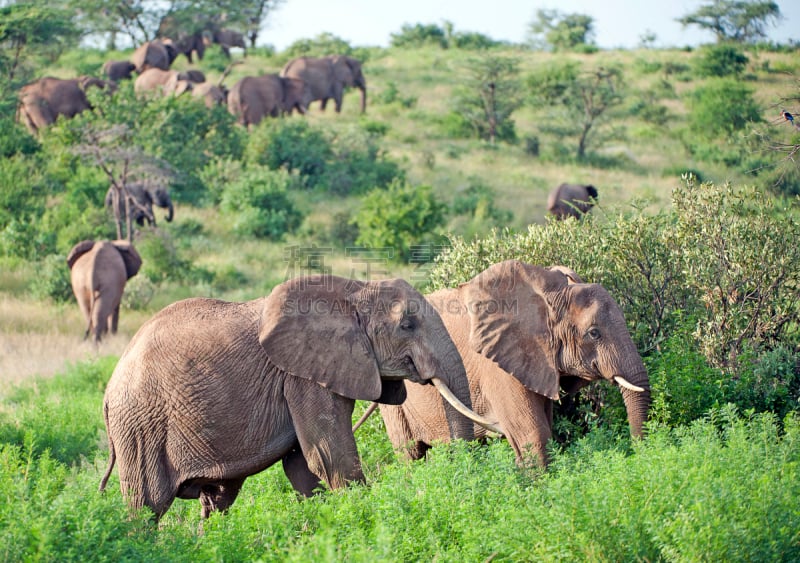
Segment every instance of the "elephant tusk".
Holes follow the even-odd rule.
[[[620,386],[632,391],[642,393],[646,391],[643,388],[632,384],[622,377],[620,376],[614,376],[614,379]]]
[[[365,422],[376,409],[379,403],[376,402],[372,402],[365,412],[355,424],[352,428],[352,432],[356,432],[361,425]]]
[[[433,377],[431,381],[445,400],[460,413],[469,419],[490,431],[503,436],[504,432],[498,427],[496,423],[492,422],[471,410],[467,407],[458,399],[444,382],[439,377]]]

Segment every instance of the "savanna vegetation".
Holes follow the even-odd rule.
[[[222,107],[210,109],[189,96],[138,100],[128,80],[112,95],[90,91],[95,108],[32,135],[14,120],[18,88],[39,76],[99,75],[104,61],[131,56],[115,40],[102,49],[79,44],[80,25],[96,25],[55,4],[0,3],[0,414],[0,557],[4,560],[213,560],[784,561],[800,559],[800,213],[800,172],[792,159],[800,145],[800,129],[781,112],[800,113],[798,46],[768,43],[763,25],[776,15],[772,2],[715,3],[686,16],[688,25],[719,25],[720,43],[695,49],[600,50],[591,43],[591,22],[577,14],[538,13],[532,45],[511,45],[445,25],[403,25],[386,48],[357,47],[329,34],[299,41],[283,51],[256,45],[234,67],[214,44],[200,61],[175,60],[175,69],[199,68],[213,81],[278,71],[294,55],[344,53],[363,61],[369,94],[366,114],[359,113],[357,93],[347,94],[341,114],[312,107],[309,113],[266,120],[248,132]],[[455,285],[508,257],[543,265],[563,264],[607,288],[620,304],[650,374],[653,402],[646,441],[630,441],[621,395],[600,382],[557,404],[551,467],[547,471],[518,468],[505,441],[434,448],[423,463],[405,463],[393,451],[376,415],[356,435],[368,483],[299,501],[278,465],[248,480],[232,509],[201,524],[196,501],[178,501],[155,528],[144,513],[129,516],[115,477],[104,496],[95,492],[109,456],[100,407],[105,384],[127,342],[143,322],[164,306],[189,295],[251,300],[293,275],[324,271],[357,278],[401,276],[425,290]],[[102,204],[110,182],[124,176],[166,178],[175,204],[175,221],[137,228],[134,242],[145,264],[126,287],[119,333],[96,348],[80,340],[85,327],[72,297],[65,255],[82,238],[115,238],[115,221]],[[556,222],[546,218],[547,193],[561,182],[588,182],[599,188],[598,204],[583,220]],[[247,2],[248,9],[266,18],[271,2]],[[747,3],[759,8],[743,28],[739,11]],[[130,30],[158,27],[130,13]],[[255,44],[251,17],[239,27]]]

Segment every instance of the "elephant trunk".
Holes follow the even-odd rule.
[[[168,213],[165,219],[166,219],[167,222],[171,222],[173,220],[174,214],[174,208],[171,199],[168,199],[167,210],[168,208]]]
[[[641,439],[644,435],[644,424],[647,420],[651,397],[648,377],[645,371],[636,377],[630,378],[626,378],[626,381],[632,385],[632,387],[620,386],[621,391],[627,412],[631,435]],[[632,388],[634,386],[641,390],[636,390]]]
[[[361,85],[360,84],[359,88],[361,92],[361,100],[360,105],[361,109],[361,113],[365,113],[366,110],[367,92],[366,84],[365,83]]]

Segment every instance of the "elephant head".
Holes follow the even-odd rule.
[[[568,184],[564,183],[559,186],[550,193],[548,199],[548,209],[549,213],[558,219],[565,219],[571,217],[579,219],[591,210],[598,198],[598,191],[593,185],[573,184]]]
[[[276,286],[269,296],[240,304],[198,297],[171,304],[142,326],[121,357],[105,391],[103,411],[109,440],[110,465],[101,483],[102,491],[117,460],[123,493],[133,509],[148,505],[159,518],[176,498],[199,498],[204,518],[213,510],[224,510],[233,503],[245,479],[280,461],[295,490],[308,496],[323,482],[333,489],[364,478],[350,421],[356,399],[398,403],[404,399],[404,381],[450,387],[454,394],[464,394],[469,401],[464,365],[437,312],[426,304],[423,296],[402,280],[363,282],[325,275],[296,278]],[[452,430],[466,438],[472,437],[472,423],[466,419]]]
[[[343,55],[331,55],[327,57],[333,63],[335,76],[341,83],[344,88],[351,87],[355,87],[359,89],[361,93],[360,109],[363,114],[366,110],[367,90],[366,80],[363,74],[362,68],[362,64],[359,60]]]

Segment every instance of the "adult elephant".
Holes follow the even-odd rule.
[[[131,57],[131,62],[135,65],[137,73],[141,73],[150,68],[155,68],[163,70],[168,70],[177,55],[177,51],[171,41],[153,40],[144,43],[137,48]]]
[[[23,122],[31,133],[35,134],[41,129],[55,122],[59,116],[70,118],[93,107],[86,96],[86,90],[93,86],[111,91],[115,88],[114,84],[94,77],[84,76],[75,79],[62,79],[51,77],[44,77],[22,87],[19,93],[18,119]]]
[[[191,90],[194,86],[194,82],[190,79],[189,73],[172,70],[164,70],[156,68],[149,68],[140,74],[134,82],[134,90],[137,95],[145,95],[153,93],[168,95],[180,95]]]
[[[302,57],[291,60],[284,67],[281,72],[281,76],[303,79],[311,87],[312,100],[320,100],[322,111],[326,108],[328,99],[334,99],[336,113],[341,111],[342,99],[344,88],[351,87],[358,87],[361,92],[361,113],[365,112],[367,90],[365,78],[363,74],[361,62],[353,58],[340,55],[333,55],[321,58]]]
[[[225,29],[218,29],[211,32],[211,43],[218,44],[226,57],[230,58],[230,48],[236,47],[244,49],[244,56],[246,56],[246,44],[243,34],[233,30]]]
[[[120,303],[127,280],[136,275],[143,262],[135,248],[126,240],[102,241],[84,240],[75,245],[67,256],[67,263],[71,272],[71,282],[73,291],[87,324],[84,339],[92,333],[94,342],[98,343],[105,332],[117,333]]]
[[[190,34],[180,34],[176,40],[173,43],[178,54],[183,54],[187,59],[189,63],[193,63],[193,53],[197,55],[198,60],[202,60],[205,52],[205,43],[202,34],[200,31]]]
[[[638,437],[642,436],[650,401],[649,381],[644,364],[630,336],[621,309],[601,285],[583,283],[572,270],[561,267],[544,268],[512,260],[494,265],[458,288],[438,291],[428,296],[428,300],[440,314],[463,359],[469,380],[472,408],[487,419],[495,420],[515,452],[519,465],[526,464],[526,454],[531,454],[540,465],[548,464],[546,445],[552,436],[553,401],[559,399],[560,389],[572,393],[593,381],[603,379],[620,387],[626,407],[631,433]],[[401,406],[380,406],[391,442],[397,448],[404,448],[409,457],[420,458],[435,440],[448,441],[444,414],[428,389],[406,386],[408,398]],[[485,429],[476,427],[476,438],[485,437]]]
[[[584,215],[589,212],[594,205],[598,197],[597,189],[592,185],[562,183],[549,194],[547,207],[549,213],[559,219],[565,219],[572,217],[579,219]]]
[[[134,182],[125,185],[125,190],[131,199],[128,205],[131,210],[131,217],[139,226],[143,226],[145,221],[150,225],[156,226],[156,219],[153,210],[153,205],[167,210],[166,221],[171,222],[174,216],[174,206],[167,188],[161,185],[154,185],[144,182]],[[112,185],[107,192],[105,199],[105,207],[112,211],[116,194],[116,189]],[[117,216],[122,222],[127,219],[125,198],[118,198],[117,204],[118,208]]]
[[[228,91],[224,87],[207,82],[204,82],[199,84],[195,84],[190,92],[192,96],[203,100],[205,105],[210,109],[219,105],[225,105],[227,102]]]
[[[136,67],[131,61],[125,60],[109,60],[104,63],[103,70],[104,75],[108,77],[108,79],[118,82],[122,80],[132,79],[132,74]]]
[[[331,489],[364,480],[351,423],[355,399],[397,404],[405,400],[404,380],[451,390],[449,396],[469,405],[468,385],[462,361],[438,314],[412,286],[401,279],[365,282],[331,276],[300,277],[277,285],[268,296],[244,303],[202,298],[187,299],[168,306],[143,325],[121,357],[104,393],[103,412],[109,441],[110,463],[99,489],[104,490],[114,464],[118,463],[121,488],[131,508],[148,506],[159,519],[176,498],[200,499],[203,517],[231,506],[246,478],[280,461],[294,489],[309,497],[322,481]],[[472,438],[473,423],[451,410],[448,437]]]
[[[276,74],[269,74],[261,76],[241,78],[229,91],[227,100],[230,113],[236,116],[239,123],[246,126],[256,125],[266,116],[277,117],[283,113],[297,109],[301,114],[305,113],[312,98],[310,86],[300,79],[283,77]]]

